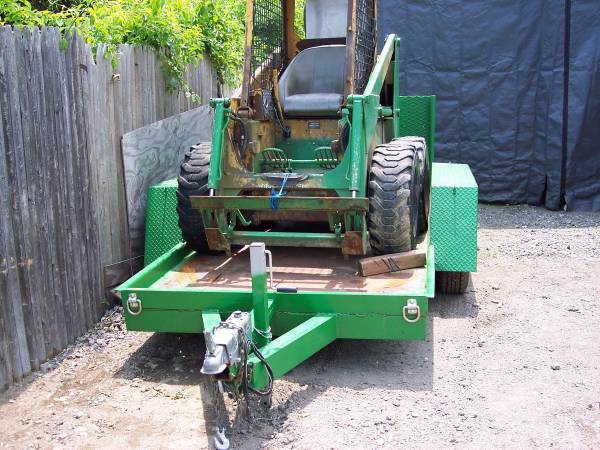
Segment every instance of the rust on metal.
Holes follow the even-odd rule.
[[[348,5],[348,21],[346,41],[346,65],[345,88],[345,97],[354,94],[354,76],[356,60],[355,62],[356,40],[356,0],[349,0]]]
[[[286,52],[286,58],[288,63],[298,54],[297,45],[299,38],[295,30],[295,0],[283,0],[284,29]]]
[[[246,31],[244,49],[244,54],[243,77],[241,98],[240,107],[243,108],[248,108],[248,99],[250,80],[250,73],[252,53],[253,20],[254,6],[253,0],[247,0],[246,5]]]
[[[306,197],[287,196],[278,198],[277,210],[314,211],[344,212],[345,211],[353,212],[368,211],[368,198],[330,197]],[[272,200],[270,196],[192,196],[190,199],[194,208],[202,210],[227,210],[231,211],[236,210],[272,210]]]
[[[347,231],[344,233],[344,237],[342,241],[342,254],[350,256],[361,256],[365,254],[365,248],[364,250],[362,235],[360,231]]]
[[[268,210],[266,211],[255,211],[251,214],[250,219],[254,225],[258,225],[265,221],[280,221],[303,222],[328,222],[328,216],[326,212],[322,211],[292,211]]]
[[[215,251],[224,251],[229,252],[231,247],[230,248],[230,243],[221,232],[218,228],[205,228],[205,232],[209,249]]]

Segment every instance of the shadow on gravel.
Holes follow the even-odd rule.
[[[114,377],[131,380],[137,378],[146,381],[176,385],[191,385],[198,384],[201,378],[200,369],[204,358],[205,346],[203,337],[199,334],[177,334],[155,333],[139,348],[130,356],[116,373]]]
[[[19,384],[14,384],[4,389],[0,385],[0,406],[10,402],[11,400],[18,401],[19,396],[26,391],[30,384],[37,377],[29,375],[23,379],[18,381]]]
[[[446,318],[476,318],[479,312],[479,306],[476,297],[475,290],[472,279],[464,295],[452,295],[437,293],[435,298],[429,300],[429,313],[431,317]]]
[[[138,379],[150,382],[172,385],[178,385],[197,386],[201,393],[206,438],[208,442],[208,447],[212,448],[217,421],[215,410],[216,405],[223,409],[224,402],[222,396],[214,395],[214,389],[208,378],[201,375],[200,370],[204,358],[205,350],[204,338],[199,334],[181,334],[155,333],[150,337],[131,355],[114,375],[115,378],[121,378],[129,380]]]

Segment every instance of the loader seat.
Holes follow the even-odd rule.
[[[288,117],[322,117],[337,116],[343,102],[344,95],[345,58],[346,45],[325,45],[304,49],[290,63],[279,80],[279,93],[280,101],[284,114]]]

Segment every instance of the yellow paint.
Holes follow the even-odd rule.
[[[338,119],[314,119],[306,120],[291,119],[286,121],[286,125],[290,127],[292,134],[292,138],[296,139],[311,138],[330,138],[334,139],[338,134]],[[319,122],[319,128],[309,128],[309,122]]]
[[[295,31],[294,25],[295,15],[295,0],[285,0],[283,5],[284,19],[285,29],[284,29],[286,44],[286,51],[288,60],[291,61],[295,56],[298,52],[297,47],[297,43],[299,40],[299,38]]]

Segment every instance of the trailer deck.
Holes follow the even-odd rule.
[[[340,292],[404,294],[425,291],[427,283],[427,272],[426,267],[366,277],[359,276],[357,269],[357,258],[346,258],[339,252],[333,252],[329,249],[273,247],[273,289],[294,288],[299,291],[316,292],[336,291]],[[252,289],[248,246],[243,246],[229,256],[222,254],[206,254],[200,255],[193,253],[189,255],[150,286],[155,289],[231,289]],[[420,247],[424,249],[426,244],[422,243]]]
[[[424,235],[419,247],[427,253],[426,267],[366,277],[359,276],[357,269],[357,258],[346,258],[339,252],[333,252],[329,249],[272,247],[273,259],[273,285],[270,284],[268,266],[263,281],[257,283],[257,277],[252,275],[250,252],[247,246],[238,248],[230,257],[222,253],[198,254],[182,243],[154,261],[120,287],[124,304],[128,306],[130,297],[139,303],[139,312],[134,314],[126,307],[127,329],[134,331],[151,331],[197,333],[207,329],[207,315],[215,313],[215,320],[225,319],[232,311],[252,311],[256,309],[257,296],[265,299],[274,336],[281,335],[312,317],[327,315],[335,316],[334,337],[376,339],[423,339],[425,335],[428,299],[434,295],[435,269],[433,246],[429,244],[429,235]],[[403,315],[404,307],[411,301],[416,301],[420,309],[420,319],[408,322]]]

